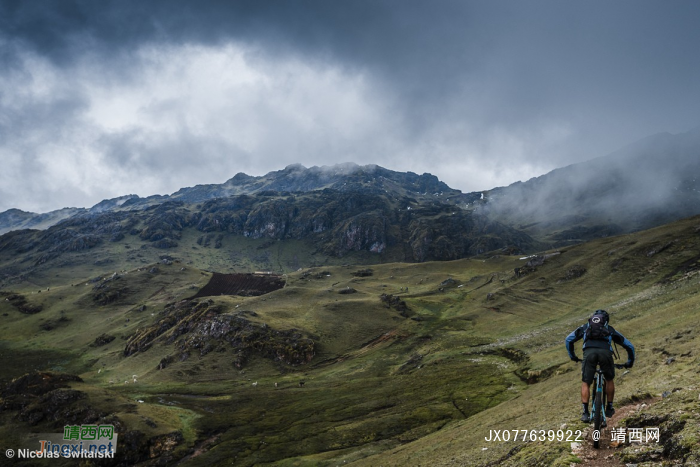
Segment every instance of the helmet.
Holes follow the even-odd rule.
[[[605,323],[609,322],[609,315],[607,311],[600,309],[598,310],[596,310],[593,314],[593,316],[598,315],[602,315]]]

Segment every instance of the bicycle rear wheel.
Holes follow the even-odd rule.
[[[605,408],[607,405],[607,388],[606,390],[607,381],[603,381],[602,402],[601,406],[602,410],[602,428],[608,427],[607,426],[607,416],[605,413]]]
[[[594,417],[594,429],[600,434],[603,417],[602,411],[604,410],[603,403],[603,395],[602,391],[596,390],[594,401],[593,413]],[[600,445],[600,436],[598,439],[593,441],[594,448],[598,449]]]

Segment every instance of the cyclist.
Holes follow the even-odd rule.
[[[583,338],[583,353],[581,398],[583,409],[581,420],[586,423],[590,421],[590,417],[588,405],[590,392],[590,386],[594,378],[597,364],[601,368],[606,380],[605,390],[607,398],[607,405],[605,409],[605,417],[611,417],[614,413],[613,402],[615,390],[614,379],[615,373],[612,344],[614,342],[621,345],[627,351],[628,359],[624,366],[629,369],[633,366],[635,359],[635,349],[631,342],[609,325],[609,314],[604,310],[598,310],[589,318],[588,322],[577,328],[566,337],[565,343],[570,359],[576,362],[582,361],[576,356],[574,349],[574,343]]]

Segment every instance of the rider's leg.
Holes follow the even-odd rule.
[[[588,423],[590,420],[589,409],[588,404],[589,406],[590,385],[584,381],[582,384],[581,389],[582,411],[581,421]]]
[[[582,382],[581,391],[581,400],[583,404],[588,404],[590,396],[590,386],[587,382]]]
[[[605,385],[606,394],[608,403],[611,404],[613,403],[615,392],[615,387],[614,380],[606,380]]]
[[[590,383],[591,384],[593,379],[592,377],[588,353],[584,348],[583,354],[584,358],[581,366],[582,372],[581,398],[582,404],[582,412],[581,421],[586,423],[590,421],[589,414]]]
[[[605,413],[606,417],[611,417],[614,415],[615,411],[613,407],[613,403],[615,388],[614,379],[606,380],[605,390],[607,398],[607,405],[605,408]]]

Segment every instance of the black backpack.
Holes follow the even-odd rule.
[[[586,339],[603,340],[608,340],[611,334],[608,325],[609,319],[607,313],[594,313],[594,315],[589,318],[588,327],[585,332],[586,336]]]

